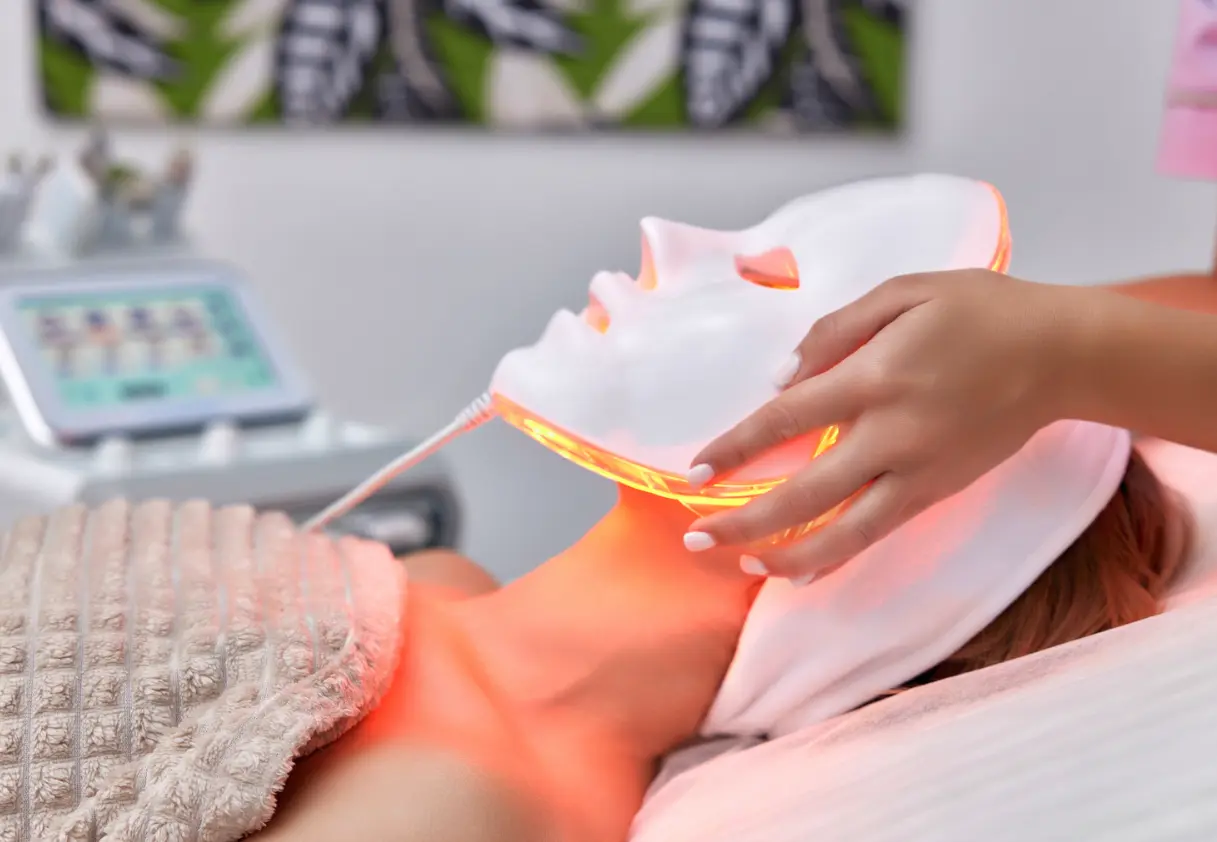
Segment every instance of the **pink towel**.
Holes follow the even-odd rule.
[[[1182,0],[1174,55],[1170,75],[1159,153],[1158,169],[1165,174],[1190,178],[1217,180],[1217,0]]]

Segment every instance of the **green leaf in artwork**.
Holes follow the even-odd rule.
[[[448,84],[467,121],[481,124],[485,119],[485,84],[488,65],[494,48],[485,37],[450,21],[439,14],[432,14],[426,18],[425,27]]]
[[[280,112],[277,93],[273,90],[268,90],[258,103],[250,112],[247,118],[248,122],[253,124],[279,123]]]
[[[888,126],[900,125],[902,117],[904,50],[903,35],[897,27],[872,15],[855,2],[844,8],[843,15],[844,24],[852,45],[858,55],[862,70],[875,96],[882,123]]]
[[[643,129],[654,128],[677,128],[684,124],[684,114],[683,95],[678,74],[673,74],[653,92],[651,96],[620,121],[620,125],[625,128]]]
[[[87,116],[87,101],[91,88],[93,69],[85,57],[53,40],[43,37],[40,41],[40,68],[47,105],[57,117],[80,118]]]
[[[160,94],[173,113],[182,118],[193,118],[220,72],[242,46],[240,42],[224,37],[220,25],[238,4],[236,0],[212,0],[206,3],[199,3],[194,0],[159,0],[159,5],[186,22],[183,36],[167,45],[166,52],[179,63],[184,72],[172,80],[157,84]]]
[[[582,40],[582,51],[574,57],[561,56],[555,57],[554,63],[583,100],[589,99],[605,74],[622,49],[650,22],[648,17],[630,17],[623,10],[625,3],[621,0],[589,0],[586,8],[564,15],[565,22]]]

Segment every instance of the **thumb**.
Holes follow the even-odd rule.
[[[829,370],[859,349],[903,313],[929,300],[931,293],[922,275],[910,275],[890,279],[853,302],[821,318],[814,323],[797,349],[798,368],[784,386],[788,386]]]

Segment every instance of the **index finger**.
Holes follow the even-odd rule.
[[[704,448],[695,458],[689,473],[689,483],[699,487],[705,485],[713,478],[741,467],[766,451],[818,429],[853,420],[861,410],[863,403],[840,366],[801,382],[783,392]]]
[[[888,325],[909,310],[925,302],[928,297],[928,287],[922,275],[906,275],[889,279],[851,303],[817,320],[799,345],[796,354],[798,366],[790,379],[792,383],[829,369],[840,363],[872,339]]]

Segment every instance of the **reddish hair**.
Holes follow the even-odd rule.
[[[1185,504],[1160,482],[1135,449],[1117,492],[1093,523],[1027,590],[996,619],[926,677],[936,679],[982,668],[1153,616],[1161,610],[1162,600],[1181,566],[1191,531],[1191,519]]]

